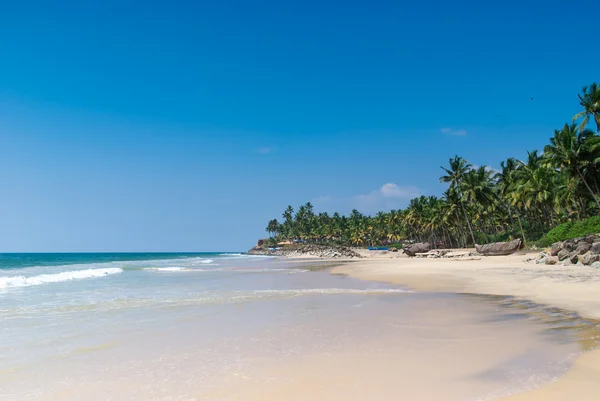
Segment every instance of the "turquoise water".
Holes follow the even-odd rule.
[[[399,359],[407,349],[431,350],[432,339],[442,346],[448,345],[447,323],[435,326],[446,318],[465,314],[464,324],[469,328],[482,326],[484,332],[473,336],[473,345],[493,334],[502,337],[520,333],[532,342],[525,348],[506,352],[526,352],[525,361],[496,368],[500,377],[508,370],[512,375],[497,381],[448,389],[447,400],[471,400],[482,394],[502,393],[521,385],[534,371],[535,382],[549,380],[568,366],[568,356],[574,349],[569,342],[532,341],[535,331],[520,321],[504,320],[497,307],[474,304],[452,294],[415,293],[391,284],[359,281],[345,276],[329,274],[330,263],[305,263],[234,253],[122,253],[118,254],[0,254],[0,400],[135,400],[166,399],[173,400],[230,399],[210,396],[217,389],[233,389],[240,378],[269,366],[273,361],[290,363],[301,356],[345,352],[349,349],[364,349],[367,354],[384,350],[391,360]],[[424,336],[413,332],[415,328],[426,328],[427,342],[420,342]],[[433,365],[442,351],[430,353]],[[365,347],[376,339],[375,349]],[[500,320],[490,323],[490,316],[497,316]],[[481,343],[482,353],[491,348]]]
[[[147,253],[0,253],[0,270],[13,269],[36,266],[38,267],[93,263],[104,263],[124,261],[139,261],[196,258],[208,258],[213,257],[242,255],[241,253],[233,252],[224,252],[210,253],[206,252],[186,253],[164,253],[166,252],[152,253]]]

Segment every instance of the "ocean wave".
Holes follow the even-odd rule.
[[[23,287],[33,286],[51,283],[55,283],[74,280],[78,280],[92,278],[97,278],[120,273],[124,270],[120,268],[105,268],[103,269],[90,269],[73,271],[69,271],[52,274],[44,274],[28,277],[22,276],[0,277],[0,289],[4,288]]]
[[[198,270],[202,271],[202,269],[190,269],[182,267],[152,267],[148,268],[144,268],[141,270],[160,271],[168,272],[183,271],[189,271]]]

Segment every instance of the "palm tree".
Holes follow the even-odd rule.
[[[266,231],[271,235],[269,236],[273,236],[273,232],[277,234],[279,230],[279,224],[277,220],[275,219],[271,219],[273,220],[270,220],[266,228]]]
[[[583,117],[580,127],[582,131],[586,128],[590,117],[593,117],[596,125],[596,131],[600,133],[600,86],[595,82],[588,86],[584,86],[582,90],[582,94],[577,94],[580,100],[580,104],[584,110],[577,114],[573,118],[574,121]]]
[[[555,130],[555,134],[553,138],[549,138],[551,143],[544,148],[544,152],[551,165],[557,168],[563,169],[574,176],[578,176],[587,189],[600,211],[600,203],[584,176],[583,171],[588,165],[597,162],[600,157],[600,137],[596,136],[592,131],[579,127],[574,123],[571,124],[565,124],[561,130]]]
[[[472,166],[468,161],[457,155],[449,160],[450,167],[448,170],[442,166],[440,167],[448,174],[440,177],[440,182],[450,183],[449,184],[450,189],[456,189],[459,197],[459,201],[474,245],[476,243],[471,225],[462,200],[462,192],[460,186],[465,175],[471,168]]]

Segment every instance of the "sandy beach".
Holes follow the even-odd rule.
[[[336,267],[333,272],[339,274],[344,274],[364,280],[382,281],[405,285],[419,291],[482,294],[509,296],[575,312],[585,318],[600,319],[600,271],[592,268],[579,266],[553,266],[539,265],[525,261],[536,254],[519,253],[511,256],[491,257],[477,257],[468,259],[425,259],[411,258],[395,253],[378,253],[367,258]],[[600,393],[600,350],[593,349],[579,356],[573,366],[566,374],[555,381],[534,390],[504,398],[508,401],[522,401],[597,400]],[[590,338],[584,347],[593,348],[593,343],[599,339],[597,333],[595,338]]]

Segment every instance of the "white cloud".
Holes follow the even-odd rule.
[[[448,135],[457,136],[465,136],[467,135],[467,131],[463,129],[458,129],[458,130],[451,128],[442,128],[440,131],[444,134]]]
[[[386,198],[400,198],[409,199],[419,195],[419,192],[418,188],[411,186],[398,186],[393,183],[386,183],[379,189],[379,193]]]
[[[273,150],[272,148],[268,147],[259,147],[258,149],[257,147],[257,152],[264,155],[271,153]]]
[[[420,195],[421,191],[417,187],[411,186],[399,186],[393,183],[386,183],[379,188],[368,193],[362,194],[347,198],[336,198],[329,196],[320,196],[311,201],[317,206],[323,207],[328,210],[346,213],[352,209],[356,209],[365,214],[373,214],[379,211],[388,211],[394,209],[398,209],[406,206],[408,200]]]

